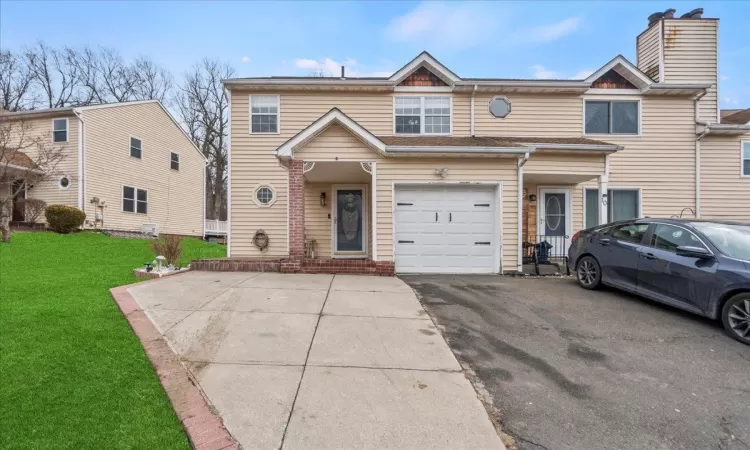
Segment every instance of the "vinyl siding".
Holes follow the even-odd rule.
[[[660,73],[659,61],[661,45],[661,23],[659,22],[637,37],[637,67],[653,79],[659,83]]]
[[[57,204],[78,207],[78,188],[79,184],[78,165],[78,150],[79,120],[72,112],[69,116],[35,118],[25,119],[30,126],[29,138],[41,138],[46,146],[60,150],[63,154],[63,158],[57,165],[53,171],[54,175],[47,180],[34,184],[33,188],[28,190],[27,198],[37,198],[46,201],[48,205]],[[68,118],[68,140],[64,143],[52,143],[53,119]],[[60,189],[58,184],[61,176],[67,176],[70,181],[69,189]],[[32,159],[36,159],[34,148],[24,150]],[[39,222],[46,222],[43,215]]]
[[[694,20],[664,20],[664,81],[668,83],[707,83],[712,85],[705,96],[699,102],[699,118],[704,121],[716,122],[718,106],[717,97],[718,71],[717,49],[718,35],[718,21],[709,19]]]
[[[336,124],[329,127],[317,136],[295,152],[295,158],[307,161],[325,160],[356,161],[380,159],[380,155],[362,142],[347,130]]]
[[[702,218],[733,220],[745,222],[750,222],[750,178],[741,176],[741,139],[750,140],[750,133],[741,137],[733,136],[706,136],[701,141],[701,212]]]
[[[590,175],[594,178],[604,174],[605,168],[605,156],[601,154],[590,155],[586,154],[556,153],[552,151],[541,153],[533,153],[524,166],[524,172],[530,174],[565,174]]]
[[[580,137],[582,132],[582,104],[579,95],[552,94],[544,95],[516,94],[499,92],[495,94],[477,94],[475,100],[475,133],[480,136],[553,137]],[[493,117],[489,111],[489,103],[495,95],[504,95],[511,103],[511,113],[504,119]],[[464,119],[470,121],[469,116]]]
[[[82,112],[85,123],[85,205],[87,216],[92,220],[95,216],[95,206],[88,201],[95,196],[106,202],[103,228],[140,231],[143,223],[157,223],[162,234],[203,235],[204,181],[205,161],[177,126],[156,102],[87,110]],[[122,195],[123,185],[148,190],[148,215],[122,211]],[[142,140],[142,160],[130,156],[130,136]],[[170,152],[180,153],[180,171],[170,170]]]

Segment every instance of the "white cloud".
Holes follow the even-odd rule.
[[[724,97],[723,99],[725,104],[737,105],[739,104],[739,100],[735,99],[737,98],[728,97]]]
[[[561,74],[555,71],[546,69],[544,66],[537,64],[530,67],[533,72],[534,78],[539,79],[551,79],[560,78]]]
[[[393,71],[375,70],[369,70],[364,67],[360,67],[357,60],[353,58],[349,58],[342,62],[327,57],[319,60],[304,58],[295,59],[295,67],[308,71],[308,74],[313,74],[325,76],[340,76],[342,65],[346,67],[345,74],[348,77],[379,77],[392,75]]]
[[[392,40],[402,42],[406,41],[429,42],[431,46],[452,50],[468,49],[488,39],[496,29],[499,23],[497,14],[487,11],[495,6],[490,3],[469,3],[423,2],[404,15],[392,19],[385,30],[386,36]]]
[[[248,56],[243,56],[241,59],[241,60],[243,63],[247,63],[251,60],[250,59]]]
[[[595,70],[593,69],[583,69],[570,78],[573,79],[585,79],[595,72]]]
[[[723,81],[725,81],[729,79],[729,76],[725,75],[721,75],[720,78]]]
[[[548,42],[556,40],[568,35],[575,31],[581,23],[581,19],[577,17],[571,17],[549,25],[540,26],[529,28],[521,33],[523,42]]]

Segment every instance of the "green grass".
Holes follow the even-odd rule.
[[[138,281],[130,272],[153,258],[148,240],[118,239],[94,233],[63,235],[45,232],[13,234],[11,244],[0,243],[0,431],[0,448],[46,449],[55,448],[88,449],[188,449],[190,444],[140,344],[109,294],[109,288]],[[182,264],[193,259],[225,256],[225,247],[185,238]]]

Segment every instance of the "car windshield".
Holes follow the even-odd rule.
[[[750,226],[746,225],[723,224],[719,223],[701,222],[691,224],[700,231],[724,254],[734,258],[750,261]]]

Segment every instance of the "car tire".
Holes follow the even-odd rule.
[[[578,262],[576,266],[576,277],[580,286],[586,289],[593,290],[597,289],[601,287],[601,267],[597,260],[592,256],[583,256]]]
[[[723,305],[721,317],[726,332],[733,338],[747,345],[750,345],[750,292],[734,295]]]

